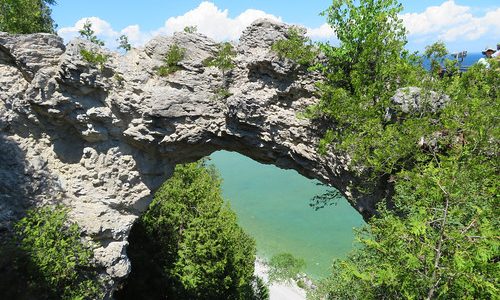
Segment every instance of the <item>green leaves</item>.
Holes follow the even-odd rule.
[[[185,54],[185,49],[176,44],[172,44],[169,49],[165,56],[164,64],[158,68],[157,72],[159,76],[167,76],[181,69],[179,65],[180,61],[184,60]]]
[[[104,46],[104,41],[101,40],[96,37],[95,32],[92,28],[92,24],[90,20],[87,19],[84,24],[83,29],[79,30],[79,32],[80,36],[99,46]]]
[[[60,207],[51,208],[47,207],[28,211],[27,216],[19,221],[15,227],[19,239],[20,247],[28,256],[29,261],[28,266],[29,273],[33,276],[33,284],[50,295],[66,299],[82,298],[83,299],[102,297],[102,287],[97,278],[97,273],[92,265],[93,253],[89,245],[85,245],[80,239],[80,229],[75,223],[69,223],[66,210]]]
[[[312,65],[316,58],[318,54],[317,50],[313,46],[310,39],[304,36],[304,33],[299,30],[299,28],[291,27],[288,31],[286,39],[276,41],[272,46],[272,50],[278,54],[280,58],[287,58],[291,60],[300,65],[307,66]]]
[[[55,29],[57,26],[51,16],[51,10],[49,6],[57,3],[53,0],[0,0],[0,31],[6,31],[4,32],[23,34],[44,32],[47,33],[55,33]]]
[[[486,299],[498,297],[500,272],[496,263],[500,243],[494,228],[498,228],[498,153],[500,137],[498,114],[500,102],[500,78],[498,69],[486,69],[476,65],[460,76],[437,77],[418,66],[419,60],[404,51],[404,30],[397,16],[401,9],[396,1],[370,0],[355,1],[337,0],[325,13],[331,26],[335,29],[341,42],[340,47],[320,46],[329,60],[316,68],[322,71],[326,79],[320,86],[321,102],[309,110],[310,117],[329,117],[333,126],[326,133],[319,149],[326,153],[331,142],[335,142],[336,149],[345,151],[352,159],[352,167],[362,167],[365,176],[370,175],[374,183],[390,176],[395,191],[387,201],[392,210],[380,205],[379,216],[373,218],[362,233],[370,233],[360,238],[361,248],[357,249],[345,260],[335,262],[331,277],[320,284],[317,297],[332,299]],[[420,86],[422,100],[435,93],[450,96],[446,106],[437,112],[427,107],[411,113],[396,111],[394,119],[388,120],[383,116],[392,106],[391,98],[396,90],[408,86]],[[447,51],[443,43],[436,43],[426,49],[425,55],[434,62],[434,74]]]
[[[255,253],[255,243],[237,224],[236,216],[222,198],[220,187],[220,179],[213,167],[206,167],[203,162],[177,166],[173,176],[157,191],[148,211],[141,218],[138,225],[144,228],[144,235],[139,238],[144,239],[138,247],[150,244],[149,249],[144,255],[155,255],[154,264],[149,269],[160,268],[161,279],[156,285],[148,286],[152,283],[143,283],[149,288],[163,293],[157,298],[194,299],[251,299],[257,291],[252,286],[255,280],[253,276]],[[135,294],[134,289],[124,291],[124,295]],[[133,270],[132,276],[144,277],[148,274],[136,275]],[[135,246],[131,241],[131,247]]]

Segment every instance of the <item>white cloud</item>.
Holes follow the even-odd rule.
[[[84,24],[88,19],[92,24],[92,28],[97,36],[102,39],[106,42],[107,46],[114,46],[116,43],[115,39],[121,34],[115,31],[109,23],[97,17],[89,17],[87,18],[83,18],[76,22],[74,26],[62,28],[58,31],[58,35],[62,37],[66,41],[68,41],[78,36],[79,36],[79,30],[83,29]]]
[[[249,9],[245,11],[235,18],[230,18],[228,10],[220,10],[214,3],[205,1],[201,3],[198,7],[188,12],[181,16],[176,17],[172,17],[166,20],[164,26],[155,32],[157,34],[170,34],[177,31],[181,31],[185,26],[197,26],[199,32],[217,40],[233,40],[238,38],[243,30],[254,21],[260,18],[268,18],[274,20],[281,21],[281,18],[264,12],[259,10]]]
[[[308,28],[307,31],[307,35],[312,39],[322,39],[320,40],[335,38],[336,36],[335,32],[331,26],[325,23],[319,27],[315,28]]]
[[[473,16],[471,7],[458,5],[453,0],[449,0],[442,3],[441,5],[428,7],[423,13],[412,13],[402,14],[401,17],[409,33],[410,37],[430,41],[440,39],[450,42],[458,40],[477,40],[488,34],[498,34],[500,27],[500,9],[488,12],[483,16]]]
[[[157,35],[164,34],[168,35],[178,31],[182,31],[186,26],[197,26],[199,32],[219,41],[226,40],[233,40],[238,39],[244,29],[257,19],[266,18],[281,22],[283,18],[255,9],[247,9],[239,15],[233,18],[230,17],[228,10],[221,10],[212,2],[204,1],[197,7],[180,16],[168,18],[162,27],[149,32],[142,31],[139,25],[132,25],[120,30],[116,30],[112,28],[111,24],[97,17],[90,17],[81,19],[76,22],[74,26],[61,28],[58,33],[67,42],[79,35],[78,31],[82,29],[85,22],[88,20],[92,23],[92,27],[96,34],[100,39],[104,40],[108,48],[113,48],[117,46],[116,39],[122,34],[127,35],[130,43],[134,46],[142,46],[153,37]],[[308,28],[308,35],[314,39],[327,39],[335,36],[334,31],[326,23],[317,28]]]

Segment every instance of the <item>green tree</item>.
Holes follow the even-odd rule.
[[[26,216],[15,224],[15,236],[1,247],[2,260],[7,259],[11,262],[8,266],[9,273],[5,274],[3,269],[0,284],[0,294],[6,299],[98,299],[103,296],[103,286],[99,281],[96,269],[92,262],[93,258],[93,252],[91,246],[81,241],[81,232],[77,224],[69,222],[67,215],[67,210],[61,207],[44,207],[29,210]]]
[[[132,48],[131,44],[130,44],[127,36],[126,35],[122,35],[116,40],[120,43],[119,44],[118,48],[120,49],[120,48],[126,51],[127,52],[131,50]]]
[[[322,46],[329,61],[319,67],[327,78],[321,85],[322,98],[320,104],[312,109],[311,116],[327,116],[336,122],[336,132],[328,132],[322,145],[326,149],[332,141],[353,158],[351,167],[367,169],[375,180],[390,180],[394,189],[387,201],[379,206],[379,215],[371,219],[368,225],[357,234],[361,245],[346,259],[335,261],[331,277],[321,283],[315,296],[319,299],[498,299],[500,271],[497,263],[500,243],[497,236],[498,220],[498,152],[500,133],[497,123],[500,100],[500,76],[497,68],[485,69],[477,65],[458,77],[455,73],[440,79],[416,64],[417,60],[406,54],[402,47],[404,43],[403,29],[396,15],[402,8],[394,1],[381,1],[364,0],[355,5],[353,1],[334,1],[334,5],[327,11],[330,23],[338,32],[341,45],[337,48]],[[396,89],[411,85],[421,88],[420,96],[424,99],[433,92],[449,96],[449,101],[441,111],[425,110],[415,113],[395,112],[396,118],[389,120],[384,116],[391,105],[390,100]],[[439,60],[447,51],[441,42],[427,48],[426,54],[429,58]],[[363,48],[369,48],[375,61],[370,62],[369,53],[364,53]],[[354,63],[351,67],[344,63],[350,60]],[[362,67],[369,71],[360,75]],[[360,57],[352,57],[356,51]]]
[[[147,282],[142,281],[136,286],[135,279],[131,279],[123,291],[117,294],[117,299],[132,299],[136,294],[135,289],[147,289],[149,299],[164,299],[165,297],[177,299],[254,299],[254,277],[255,243],[237,224],[236,216],[224,202],[220,188],[220,179],[213,168],[205,167],[202,162],[177,166],[173,176],[158,190],[150,207],[138,222],[140,234],[133,234],[129,251],[132,261],[133,271],[130,278],[144,278],[150,275],[134,274],[135,263],[133,258],[138,256],[141,260],[138,266],[147,274],[153,272],[157,278]],[[133,254],[134,241],[142,241],[136,245],[143,254],[139,255]],[[145,288],[140,286],[145,283]]]
[[[11,33],[23,34],[44,32],[45,33],[56,33],[55,31],[56,25],[51,16],[51,10],[49,5],[56,5],[56,0],[0,0],[0,31],[3,31]]]
[[[276,41],[272,46],[272,50],[276,52],[281,58],[287,58],[299,64],[299,65],[308,66],[312,64],[316,58],[318,53],[312,44],[310,39],[305,36],[303,31],[302,33],[299,28],[291,27],[288,31],[286,39]]]
[[[80,30],[79,31],[80,36],[99,46],[104,46],[104,41],[101,40],[96,37],[95,32],[92,28],[92,24],[91,21],[87,19],[84,24],[83,28]]]

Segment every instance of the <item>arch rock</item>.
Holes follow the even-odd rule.
[[[274,41],[284,38],[289,26],[267,20],[258,20],[245,30],[236,46],[235,68],[226,76],[230,97],[223,99],[217,96],[215,91],[224,84],[221,72],[212,67],[205,67],[203,61],[217,51],[217,43],[204,35],[181,32],[168,37],[157,37],[141,48],[134,49],[124,55],[104,51],[108,58],[104,66],[93,66],[81,58],[80,49],[96,47],[85,40],[75,39],[65,46],[59,37],[47,34],[15,35],[0,33],[0,201],[0,226],[7,230],[27,206],[48,203],[62,203],[70,208],[70,217],[80,225],[86,238],[96,243],[95,253],[98,263],[102,265],[111,290],[130,272],[130,264],[126,256],[127,236],[134,221],[149,205],[153,191],[171,175],[175,164],[196,160],[218,150],[236,151],[260,162],[294,170],[309,178],[317,179],[338,189],[358,212],[367,218],[374,214],[376,203],[385,197],[387,189],[384,181],[369,195],[354,193],[349,186],[363,185],[364,179],[348,169],[349,158],[332,150],[322,157],[316,151],[325,127],[321,122],[299,117],[299,113],[316,102],[315,83],[321,79],[318,74],[306,72],[292,62],[278,57],[270,48]],[[168,49],[174,43],[186,49],[186,57],[180,62],[181,70],[165,77],[158,76],[156,70],[162,63]]]

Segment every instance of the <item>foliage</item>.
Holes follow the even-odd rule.
[[[431,45],[426,47],[424,53],[424,57],[425,57],[429,60],[430,64],[430,68],[432,73],[438,73],[441,69],[441,65],[443,64],[445,56],[449,53],[447,52],[446,46],[443,41],[438,41]]]
[[[164,63],[165,64],[160,67],[159,67],[157,71],[159,76],[167,76],[181,69],[180,65],[179,67],[179,62],[183,60],[185,56],[185,51],[187,51],[176,44],[172,44],[174,45],[171,45],[165,57]]]
[[[498,122],[500,78],[498,69],[475,66],[459,76],[456,72],[441,78],[423,71],[417,60],[404,51],[404,30],[396,15],[402,8],[394,1],[361,0],[358,7],[351,1],[336,1],[326,13],[341,42],[338,48],[321,45],[329,61],[317,67],[328,78],[320,86],[321,102],[309,111],[311,117],[328,117],[337,130],[328,132],[322,144],[325,151],[334,140],[338,148],[351,156],[353,169],[368,171],[374,180],[390,180],[394,187],[390,208],[380,205],[378,216],[357,234],[361,244],[347,259],[335,262],[330,278],[321,283],[316,298],[322,299],[498,299],[500,272],[498,266],[499,241],[497,236],[498,220],[498,157],[499,135]],[[408,86],[420,87],[423,100],[431,95],[431,91],[449,96],[449,103],[440,111],[424,109],[418,113],[406,114],[396,110],[394,119],[387,120],[386,113],[391,106],[390,99],[397,89]],[[441,42],[428,47],[425,54],[429,59],[439,61],[447,51]]]
[[[94,66],[99,66],[100,70],[102,71],[109,57],[108,55],[100,53],[98,53],[92,50],[82,49],[80,49],[80,54],[84,60]]]
[[[204,65],[208,67],[215,67],[219,69],[222,73],[223,81],[227,72],[235,67],[233,59],[236,55],[234,48],[231,43],[225,42],[218,45],[218,50],[215,56],[209,58],[204,61]]]
[[[305,262],[303,259],[294,257],[291,253],[281,253],[280,254],[274,255],[269,262],[269,278],[270,282],[284,282],[295,279],[303,269],[305,266]]]
[[[104,41],[101,40],[96,37],[95,32],[92,28],[92,24],[91,21],[87,19],[84,24],[83,29],[79,30],[79,33],[82,38],[86,39],[91,42],[99,46],[104,46]]]
[[[56,24],[54,22],[51,16],[51,10],[49,5],[56,5],[56,0],[0,0],[0,31],[19,34],[37,33],[41,32],[50,33],[55,33]]]
[[[276,41],[272,46],[272,50],[278,54],[280,58],[287,58],[295,62],[300,65],[307,66],[311,65],[315,60],[318,53],[312,44],[310,39],[305,36],[304,33],[299,30],[299,28],[291,27],[288,31],[286,39]]]
[[[157,192],[149,209],[141,218],[138,223],[139,234],[133,234],[129,252],[133,266],[131,279],[123,291],[115,295],[118,299],[131,299],[145,291],[149,299],[162,299],[166,298],[181,299],[254,299],[253,277],[255,254],[255,242],[237,225],[236,216],[224,202],[220,188],[220,179],[213,168],[205,167],[202,162],[176,166],[174,174]],[[145,273],[133,273],[136,266]],[[137,264],[133,261],[137,257],[142,260]],[[135,277],[140,280],[139,285],[135,281]],[[141,293],[133,290],[142,288]]]
[[[120,48],[127,52],[131,50],[132,48],[131,44],[130,44],[127,36],[126,35],[122,35],[116,40],[120,43],[119,44],[118,48],[120,49]]]
[[[184,27],[183,31],[187,33],[191,33],[191,34],[199,32],[198,31],[198,29],[196,25],[192,25],[194,26],[188,26]]]
[[[60,207],[51,208],[45,207],[28,211],[27,215],[15,225],[16,236],[1,247],[2,256],[6,255],[11,260],[10,271],[8,275],[10,286],[2,286],[2,294],[9,298],[28,299],[33,296],[39,299],[97,299],[102,297],[102,284],[98,281],[96,269],[92,264],[93,254],[92,249],[81,241],[79,227],[74,223],[69,223],[66,210]]]

